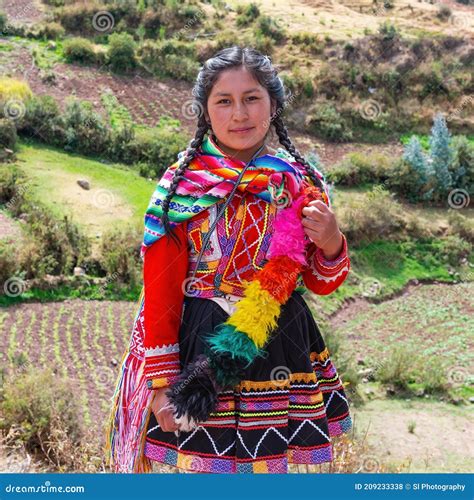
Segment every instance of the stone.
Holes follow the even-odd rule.
[[[84,179],[81,179],[77,180],[78,185],[82,188],[86,190],[90,190],[90,182]]]

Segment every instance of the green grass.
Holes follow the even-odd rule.
[[[96,284],[87,284],[85,278],[82,284],[78,282],[76,286],[63,285],[57,286],[49,290],[45,290],[38,288],[32,288],[25,291],[19,296],[13,297],[5,295],[0,295],[0,307],[7,307],[22,303],[34,303],[38,302],[42,303],[53,302],[76,299],[89,300],[137,301],[141,291],[142,283],[136,286],[118,287],[115,283],[111,283],[107,286]]]
[[[331,314],[335,312],[348,300],[365,294],[367,298],[379,301],[389,298],[403,289],[410,280],[416,279],[420,281],[427,280],[436,280],[449,283],[457,280],[448,273],[447,266],[436,254],[441,244],[435,240],[431,242],[415,242],[405,243],[382,241],[378,241],[364,247],[350,249],[351,267],[348,278],[335,292],[326,296],[317,296],[326,314]],[[375,288],[371,288],[371,283],[375,283]]]
[[[69,215],[85,230],[86,234],[95,238],[97,234],[121,224],[142,225],[144,214],[155,186],[155,181],[148,181],[131,168],[120,164],[105,164],[97,160],[75,154],[68,154],[60,150],[35,142],[28,143],[21,141],[18,147],[18,164],[32,182],[27,185],[33,196],[41,200],[59,216]],[[77,183],[77,179],[86,178],[91,184],[91,190],[83,190]]]

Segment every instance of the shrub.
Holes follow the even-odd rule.
[[[375,379],[385,384],[392,384],[397,388],[401,390],[406,390],[409,388],[409,384],[415,382],[416,372],[414,361],[418,359],[419,355],[411,348],[404,346],[395,346],[392,352],[390,352],[390,356],[386,357],[378,366],[375,372]]]
[[[0,11],[0,33],[2,33],[4,32],[7,25],[7,18],[5,13]]]
[[[83,64],[96,64],[97,59],[93,44],[89,40],[82,38],[73,38],[64,42],[63,51],[65,57],[68,62],[73,63],[77,62]]]
[[[161,175],[166,167],[176,162],[178,153],[186,148],[186,137],[182,134],[177,132],[175,127],[166,125],[162,117],[158,126],[153,129],[139,129],[135,131],[135,135],[132,140],[128,143],[122,154],[122,160],[130,164],[138,162],[142,162],[151,166],[153,170],[149,170],[147,177],[152,171],[155,176]]]
[[[18,265],[18,259],[16,250],[14,245],[10,242],[2,239],[0,242],[0,295],[4,294],[4,287],[6,282],[11,278],[16,275],[19,270]]]
[[[25,103],[31,98],[33,94],[27,82],[7,77],[0,77],[0,104],[3,109],[6,103],[10,100],[20,101]]]
[[[260,16],[258,19],[258,28],[260,32],[264,35],[269,37],[279,43],[283,41],[285,37],[285,31],[269,16]]]
[[[74,223],[67,217],[60,219],[44,206],[30,195],[24,174],[15,165],[7,168],[0,182],[0,201],[6,204],[13,216],[25,215],[27,224],[25,228],[29,233],[28,242],[22,246],[17,257],[20,267],[26,278],[39,278],[47,274],[68,274],[84,257],[90,253],[90,245],[88,240]]]
[[[35,29],[33,33],[36,37],[46,39],[50,39],[54,40],[63,38],[65,34],[65,30],[62,25],[56,22],[45,23],[40,25]]]
[[[436,16],[443,21],[449,20],[448,19],[452,16],[452,12],[449,6],[445,5],[441,5],[438,7],[438,11],[436,15]]]
[[[102,267],[106,270],[107,275],[118,282],[129,284],[134,286],[140,283],[141,279],[141,268],[140,249],[142,238],[142,230],[137,228],[125,227],[107,231],[103,236],[100,247],[101,261]]]
[[[469,142],[466,136],[454,136],[451,141],[452,155],[452,160],[449,166],[454,188],[464,189],[474,194],[474,145]]]
[[[385,22],[380,25],[379,24],[378,32],[382,40],[382,41],[389,42],[399,37],[399,33],[396,27],[392,23],[385,21]]]
[[[414,215],[408,214],[398,202],[394,199],[394,195],[390,193],[380,185],[372,187],[372,190],[360,196],[349,197],[339,209],[339,217],[341,229],[353,246],[362,246],[380,239],[395,241],[405,240],[408,236],[417,237],[429,236],[429,231],[421,225]]]
[[[62,147],[65,143],[65,132],[59,108],[56,102],[52,96],[44,95],[39,96],[34,96],[27,104],[24,117],[19,121],[18,126],[22,134],[32,137],[36,137],[49,144]]]
[[[166,40],[157,42],[145,41],[138,50],[137,54],[141,64],[144,67],[151,73],[158,76],[171,77],[187,81],[194,81],[199,69],[195,46],[186,42],[175,40]]]
[[[455,209],[451,209],[448,211],[449,233],[451,234],[455,234],[471,244],[474,243],[474,220],[471,219],[459,213],[459,211]]]
[[[236,18],[236,23],[238,27],[243,27],[247,26],[253,22],[257,18],[260,16],[260,12],[259,8],[257,4],[252,2],[246,6],[242,9],[242,13]]]
[[[65,150],[80,152],[87,154],[102,154],[106,151],[110,144],[110,132],[104,120],[99,114],[94,111],[93,104],[88,101],[81,101],[75,98],[67,98],[64,121],[66,140]]]
[[[93,25],[94,16],[98,11],[103,10],[94,2],[88,2],[78,3],[66,5],[60,8],[55,10],[55,16],[68,33],[77,33],[83,35],[92,35],[97,33]],[[110,11],[110,6],[109,4],[105,10]],[[114,18],[116,24],[118,19]]]
[[[144,13],[142,17],[142,23],[145,30],[145,36],[149,38],[155,38],[159,35],[160,28],[162,25],[161,19],[159,13],[152,9],[147,9]]]
[[[127,33],[113,33],[109,38],[109,46],[107,55],[108,57],[108,63],[115,72],[125,72],[134,69],[136,66],[136,57],[135,52],[136,48],[136,44],[131,35]]]
[[[5,148],[14,149],[17,141],[17,134],[15,125],[12,119],[2,118],[0,120],[0,148]]]
[[[434,190],[432,163],[430,158],[426,156],[420,143],[416,137],[412,137],[409,143],[405,146],[403,158],[409,167],[408,171],[401,169],[391,177],[396,178],[396,182],[406,182],[404,187],[406,190],[400,193],[408,197],[411,201],[428,200],[432,199]],[[408,175],[411,179],[407,178]]]
[[[33,369],[27,358],[21,360],[20,364],[4,386],[0,408],[2,416],[0,426],[7,436],[5,444],[10,445],[22,443],[29,452],[42,455],[61,470],[72,468],[73,463],[77,460],[75,448],[79,446],[85,432],[81,425],[79,401],[74,395],[70,388],[75,387],[73,381],[62,378],[50,368],[41,369]]]
[[[464,259],[468,258],[472,251],[472,244],[455,234],[451,234],[440,239],[440,244],[439,253],[443,260],[445,260],[450,266],[459,266]]]
[[[343,142],[351,140],[352,134],[349,125],[342,117],[333,105],[328,103],[319,104],[319,103],[311,108],[305,120],[306,124],[312,132],[324,138],[334,142]]]
[[[341,162],[331,169],[327,175],[327,179],[336,184],[352,186],[369,183],[383,183],[389,178],[394,167],[395,161],[383,154],[377,153],[370,154],[358,153],[351,153]]]

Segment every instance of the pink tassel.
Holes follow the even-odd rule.
[[[287,256],[300,264],[305,265],[307,264],[305,247],[308,240],[302,224],[299,212],[301,206],[305,200],[305,196],[300,196],[287,208],[279,211],[274,222],[274,233],[266,258],[269,259],[279,256]]]

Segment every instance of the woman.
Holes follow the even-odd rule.
[[[291,142],[281,116],[287,100],[284,87],[268,57],[250,48],[231,47],[221,51],[203,65],[192,92],[199,112],[196,135],[178,161],[167,169],[156,188],[146,214],[142,254],[144,261],[144,286],[128,352],[124,356],[122,371],[114,397],[108,444],[111,463],[118,472],[150,472],[154,463],[170,464],[184,471],[223,473],[267,472],[287,473],[288,463],[315,464],[332,461],[331,437],[349,431],[352,425],[346,394],[322,337],[302,294],[308,289],[321,296],[331,293],[345,280],[350,268],[346,239],[338,227],[323,176],[302,157]],[[272,124],[283,148],[273,151],[266,143]]]

